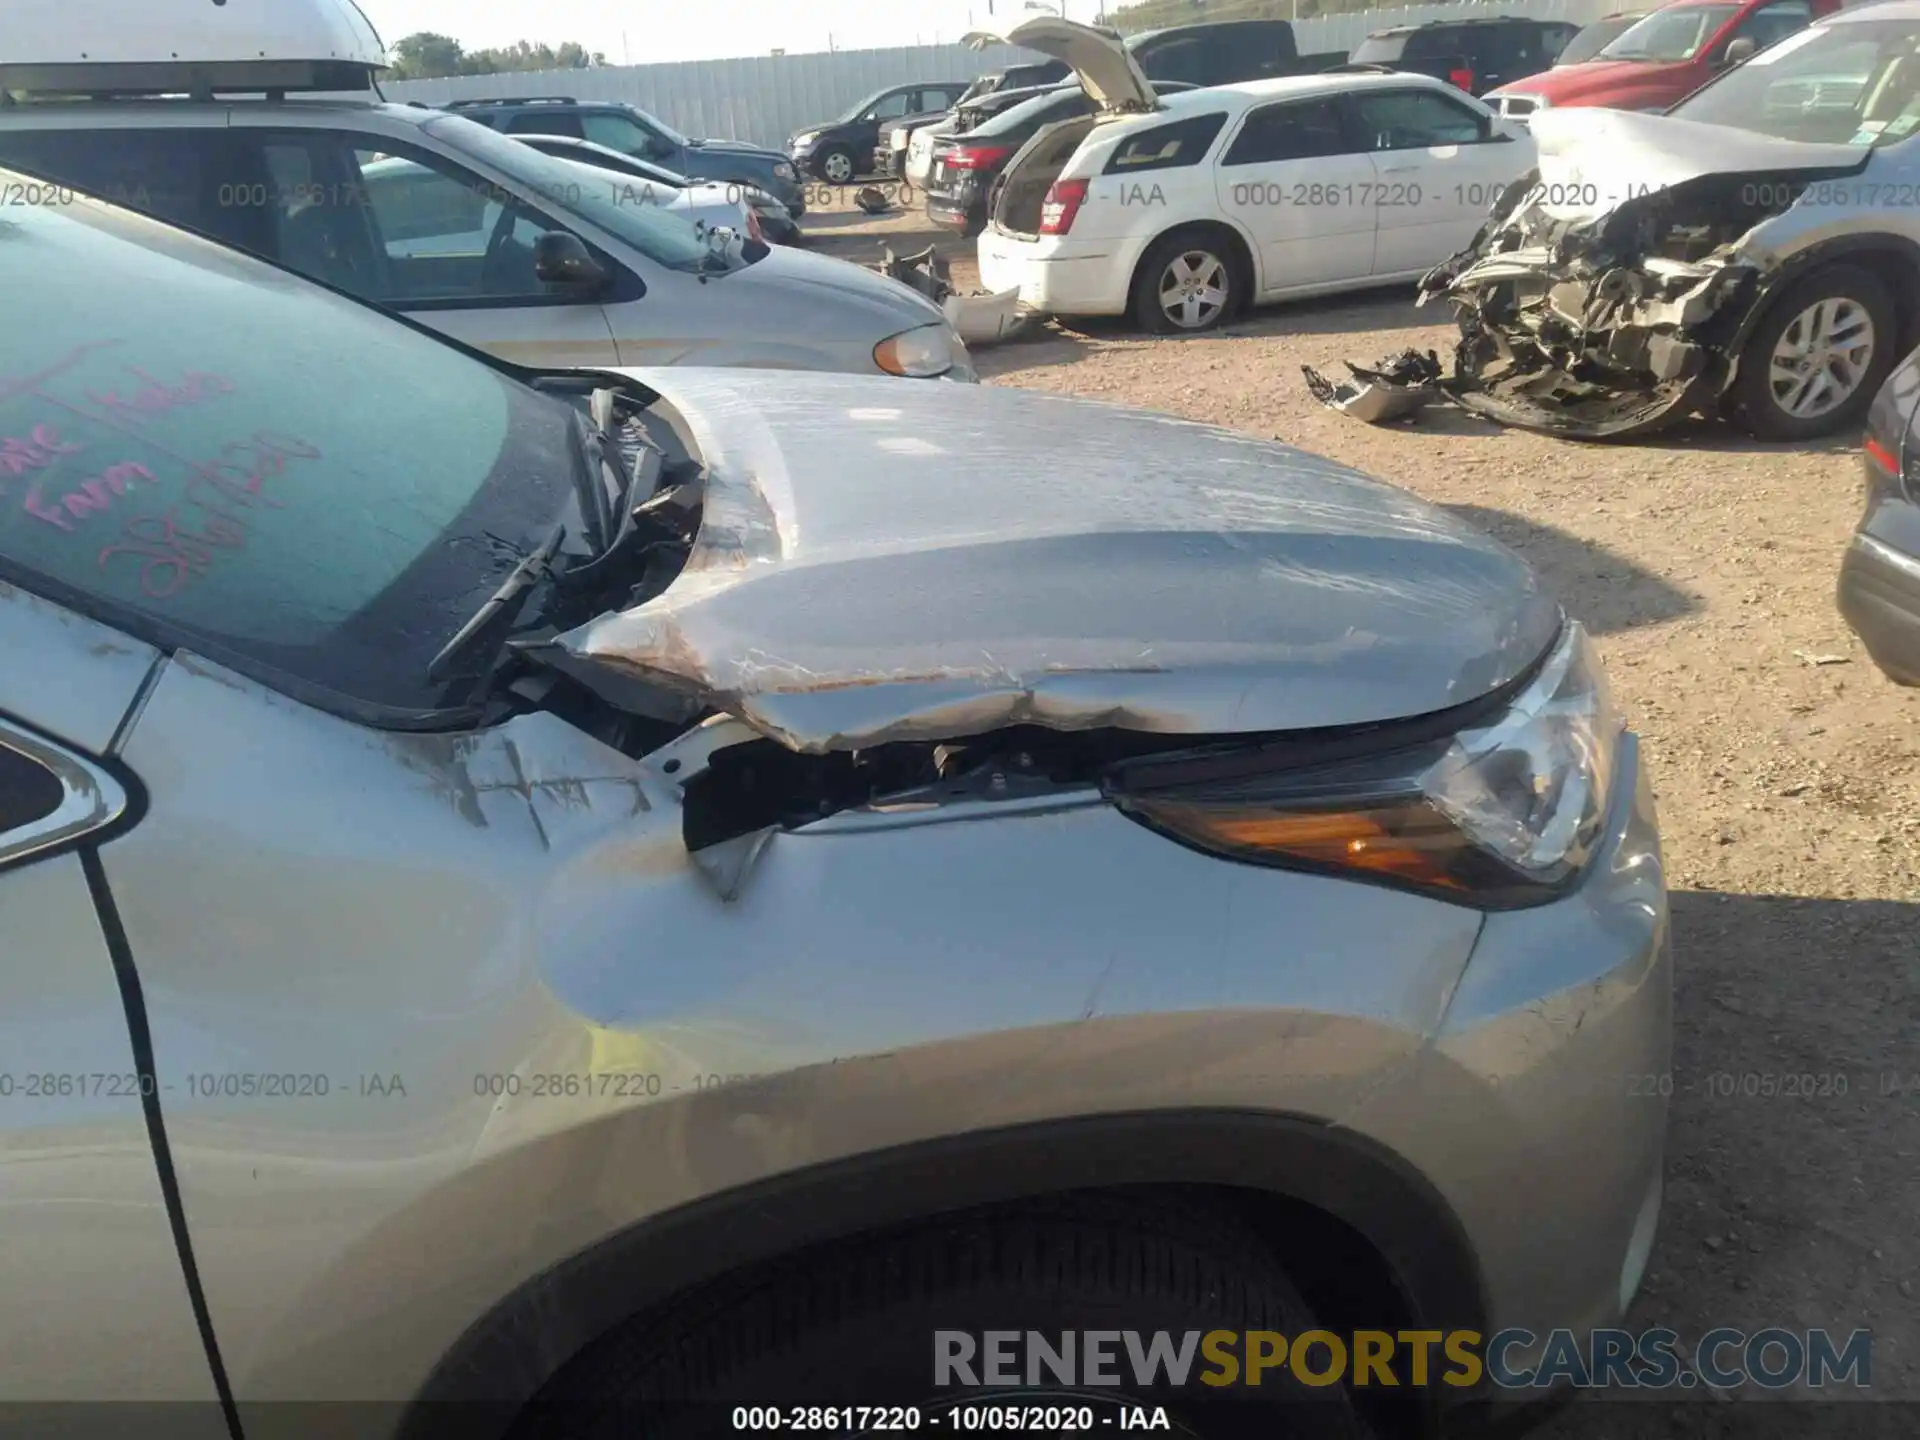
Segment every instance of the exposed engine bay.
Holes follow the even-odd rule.
[[[1598,216],[1566,216],[1536,172],[1509,187],[1473,244],[1429,273],[1420,284],[1420,303],[1443,296],[1453,302],[1460,328],[1451,393],[1466,407],[1506,424],[1591,438],[1624,438],[1649,432],[1713,402],[1731,374],[1732,345],[1766,291],[1772,268],[1748,241],[1757,228],[1788,209],[1812,177],[1803,171],[1789,175],[1713,174],[1637,195]]]

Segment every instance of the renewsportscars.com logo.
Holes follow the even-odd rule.
[[[1705,1333],[1685,1360],[1679,1334],[1669,1329],[1593,1331],[1583,1337],[1564,1329],[1541,1335],[1513,1328],[1486,1336],[1474,1331],[1308,1331],[1292,1336],[1270,1331],[1088,1331],[1047,1334],[1031,1331],[934,1331],[934,1382],[939,1388],[1065,1385],[1069,1387],[1255,1387],[1284,1372],[1308,1386],[1399,1387],[1476,1387],[1485,1382],[1505,1391],[1553,1387],[1654,1389],[1756,1385],[1768,1389],[1870,1386],[1872,1333],[1856,1329],[1839,1342],[1826,1330],[1718,1329]]]

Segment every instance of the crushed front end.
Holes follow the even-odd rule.
[[[1799,188],[1792,179],[1751,173],[1702,175],[1662,189],[1650,186],[1610,207],[1557,204],[1576,188],[1542,184],[1537,171],[1508,187],[1473,243],[1422,278],[1420,304],[1441,295],[1453,302],[1460,329],[1452,391],[1464,406],[1504,424],[1585,439],[1619,439],[1643,435],[1715,404],[1730,379],[1737,340],[1776,271],[1755,231],[1789,208]]]

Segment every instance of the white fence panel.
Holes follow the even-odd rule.
[[[526,95],[564,95],[583,100],[625,100],[692,136],[735,139],[779,147],[799,128],[833,118],[876,90],[912,81],[970,80],[982,74],[1045,57],[1008,46],[976,52],[958,44],[798,54],[388,83],[384,88],[390,99],[438,104],[454,99]],[[1414,5],[1311,18],[1297,22],[1297,42],[1302,52],[1349,51],[1369,33],[1391,26],[1470,16],[1522,15],[1584,24],[1617,8],[1620,0],[1463,0],[1459,3]]]
[[[959,44],[829,52],[517,74],[473,76],[383,84],[388,99],[439,104],[455,99],[527,95],[562,95],[583,100],[616,100],[631,103],[692,136],[733,139],[780,147],[795,130],[834,118],[873,92],[910,81],[966,81],[1013,64],[1042,61],[1045,57],[1010,46],[975,52]]]

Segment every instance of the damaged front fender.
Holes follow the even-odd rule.
[[[1720,393],[1731,373],[1731,343],[1766,288],[1774,269],[1751,239],[1755,230],[1786,206],[1741,205],[1740,199],[1785,192],[1753,176],[1709,176],[1632,198],[1600,215],[1562,218],[1543,200],[1537,174],[1511,190],[1472,246],[1435,269],[1422,281],[1422,301],[1442,294],[1454,304],[1461,335],[1454,360],[1459,403],[1503,424],[1588,439],[1622,439],[1648,434],[1692,413]]]

